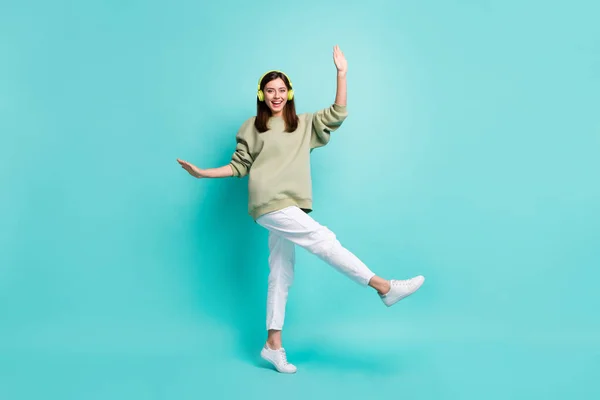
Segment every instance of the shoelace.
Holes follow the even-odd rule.
[[[287,365],[288,363],[286,353],[284,349],[283,348],[279,349],[279,350],[282,360],[283,365]]]
[[[393,281],[394,286],[403,286],[409,288],[413,286],[413,284],[412,280],[397,280]]]

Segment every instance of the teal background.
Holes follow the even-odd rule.
[[[599,94],[600,84],[600,5],[591,1],[419,1],[202,2],[198,1],[3,1],[0,5],[0,399],[255,399],[275,396],[290,399],[346,398],[477,399],[599,399],[600,329],[598,284],[600,276]],[[349,61],[348,86],[349,117],[328,146],[312,153],[316,219],[336,232],[341,241],[381,276],[402,278],[424,273],[428,280],[419,293],[388,310],[371,291],[362,289],[310,254],[299,249],[297,275],[290,297],[283,344],[300,371],[292,377],[275,373],[257,357],[263,342],[268,252],[265,232],[246,215],[246,179],[194,180],[174,161],[178,156],[202,167],[218,167],[230,161],[238,126],[255,112],[256,80],[271,67],[287,71],[294,83],[299,113],[329,107],[336,93],[332,47],[338,43]]]

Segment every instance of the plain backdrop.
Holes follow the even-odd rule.
[[[0,8],[0,399],[255,399],[267,395],[289,399],[356,398],[467,399],[590,399],[599,397],[600,331],[598,283],[600,276],[600,196],[599,173],[600,7],[593,1],[318,1],[288,2],[248,1],[3,1]],[[348,59],[348,118],[326,147],[313,151],[314,218],[334,231],[342,243],[381,276],[400,279],[423,273],[428,280],[418,293],[388,310],[372,291],[361,288],[306,251],[298,250],[296,279],[290,294],[283,340],[290,359],[300,370],[293,376],[277,374],[257,357],[264,340],[268,249],[266,232],[247,215],[247,179],[194,180],[175,161],[179,157],[204,168],[223,166],[232,158],[238,126],[255,113],[257,79],[268,69],[281,69],[292,77],[298,113],[319,111],[334,102],[336,77],[331,48],[338,43]]]

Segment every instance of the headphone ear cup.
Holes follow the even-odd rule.
[[[288,100],[292,100],[294,96],[294,90],[292,89],[291,88],[288,92],[288,97],[287,95]]]
[[[257,95],[259,101],[264,101],[264,94],[262,90],[258,90]]]

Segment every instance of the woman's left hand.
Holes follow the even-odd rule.
[[[347,61],[343,53],[340,49],[338,45],[335,45],[333,51],[333,56],[334,62],[338,72],[338,75],[345,75],[347,71]]]

